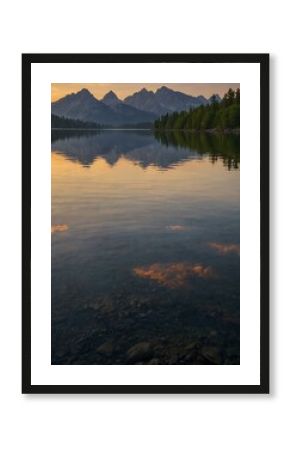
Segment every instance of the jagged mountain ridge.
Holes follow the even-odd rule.
[[[131,106],[125,104],[121,101],[117,102],[113,95],[105,96],[104,101],[97,100],[87,89],[83,89],[75,94],[70,94],[56,101],[51,104],[51,112],[58,116],[90,122],[94,122],[103,125],[111,125],[115,126],[127,124],[148,123],[153,123],[157,116],[155,114],[148,112],[139,110]]]
[[[118,104],[123,103],[111,89],[109,92],[105,94],[101,101],[107,105],[110,106],[114,106]]]
[[[155,93],[144,88],[141,90],[125,98],[123,102],[142,110],[160,115],[177,111],[187,110],[210,103],[210,100],[201,95],[196,97],[177,91],[170,89],[163,85],[161,88],[157,89]],[[216,97],[217,101],[221,101],[218,95]]]
[[[145,88],[127,97],[122,102],[113,91],[109,91],[101,100],[96,99],[90,91],[84,88],[79,92],[67,95],[51,104],[51,112],[56,115],[71,119],[93,122],[102,125],[116,126],[143,123],[153,123],[160,115],[177,111],[186,110],[210,103],[212,96],[209,100],[202,96],[194,97],[162,86],[155,92],[146,90]],[[216,100],[220,100],[219,96],[216,96]]]

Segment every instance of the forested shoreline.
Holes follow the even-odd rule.
[[[239,132],[240,126],[240,89],[235,90],[229,89],[222,99],[214,95],[209,99],[209,103],[189,110],[170,113],[165,114],[153,123],[142,123],[130,125],[124,124],[117,127],[74,119],[58,116],[54,114],[51,115],[51,129],[89,129],[120,128],[144,128],[153,129],[159,131],[177,130],[188,131],[200,131],[226,133]]]
[[[167,114],[160,117],[160,119],[155,121],[154,126],[155,130],[169,130],[208,131],[227,132],[232,130],[239,131],[240,125],[240,89],[234,90],[230,89],[220,102],[214,94],[210,100],[210,104],[197,107],[188,111],[175,112],[171,114]]]
[[[144,122],[136,124],[122,124],[118,126],[114,126],[105,124],[101,124],[93,122],[85,121],[77,119],[72,119],[62,116],[58,116],[54,114],[51,114],[51,128],[54,130],[62,129],[83,130],[89,129],[93,130],[110,129],[153,129],[153,123]]]
[[[54,129],[99,129],[101,126],[93,122],[88,122],[80,120],[68,118],[51,114],[51,128]]]

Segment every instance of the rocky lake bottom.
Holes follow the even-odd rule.
[[[236,137],[155,137],[149,132],[110,131],[96,134],[68,133],[64,136],[57,135],[52,146],[52,365],[121,365],[125,364],[200,365],[235,365],[240,363],[239,168],[239,150]]]

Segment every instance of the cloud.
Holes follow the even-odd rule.
[[[205,266],[201,264],[192,264],[184,262],[180,262],[176,263],[164,264],[157,263],[147,266],[142,266],[134,268],[133,271],[138,277],[148,279],[156,282],[161,285],[171,288],[178,288],[186,286],[190,280],[195,277],[208,279],[209,278],[214,278],[215,274],[213,270],[210,266]]]

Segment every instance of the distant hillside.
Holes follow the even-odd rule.
[[[146,111],[154,113],[160,116],[161,115],[167,113],[186,110],[208,104],[210,100],[201,95],[196,97],[188,95],[187,94],[170,89],[165,86],[161,86],[155,93],[144,88],[138,92],[125,98],[124,103]],[[219,96],[215,97],[220,100]]]
[[[119,100],[116,95],[112,92],[106,95],[102,101],[98,100],[86,89],[83,89],[75,94],[70,94],[52,103],[51,108],[52,114],[65,117],[71,119],[97,123],[101,125],[119,126],[123,124],[153,123],[158,116],[149,112],[139,110],[132,106],[126,104]]]
[[[121,100],[117,96],[113,91],[107,92],[101,100],[96,99],[89,90],[83,89],[78,92],[67,95],[51,104],[51,111],[53,115],[70,119],[86,122],[96,123],[102,126],[111,127],[133,126],[134,127],[143,124],[153,125],[154,121],[163,114],[177,112],[186,111],[211,104],[213,97],[207,99],[201,95],[196,97],[170,89],[164,85],[155,92],[143,89]],[[217,102],[222,101],[217,94],[214,98]]]
[[[51,117],[51,128],[56,129],[97,129],[101,127],[97,124],[93,122],[86,122],[79,120],[70,119],[52,114]]]

